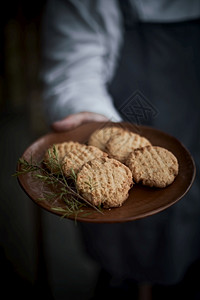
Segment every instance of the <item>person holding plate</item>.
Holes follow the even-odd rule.
[[[182,288],[181,283],[189,267],[200,258],[200,182],[199,177],[200,153],[200,120],[199,116],[200,106],[199,98],[200,90],[200,39],[200,4],[198,0],[186,1],[188,0],[137,1],[95,0],[91,1],[65,0],[49,0],[47,4],[44,18],[41,80],[43,84],[44,109],[48,122],[55,131],[61,132],[75,128],[84,123],[93,121],[118,122],[124,120],[138,125],[145,124],[167,132],[177,137],[192,152],[197,168],[197,177],[190,192],[177,204],[166,210],[153,216],[132,222],[120,224],[80,224],[82,235],[89,254],[98,262],[102,269],[102,276],[100,283],[106,285],[107,290],[112,296],[123,291],[123,296],[128,295],[133,288],[148,282],[153,288],[153,299],[164,299],[173,295],[166,293],[172,289],[164,288],[173,285],[179,296],[185,299],[192,299],[196,286],[187,296],[187,284]],[[101,286],[95,299],[102,296],[105,289]]]

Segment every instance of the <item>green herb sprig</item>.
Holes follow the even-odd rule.
[[[86,199],[80,195],[76,187],[76,175],[73,169],[71,169],[71,173],[70,180],[67,180],[63,173],[62,164],[59,159],[57,151],[55,146],[53,146],[53,151],[48,150],[48,162],[43,161],[39,163],[33,162],[32,156],[28,162],[25,158],[20,158],[18,161],[18,169],[13,176],[18,176],[26,174],[31,173],[33,177],[47,185],[48,187],[47,191],[43,193],[43,197],[36,200],[41,201],[47,201],[51,205],[51,209],[62,214],[63,217],[69,217],[71,214],[77,217],[79,213],[84,212],[83,207],[91,207],[95,210],[102,214],[102,212],[100,209],[93,205]],[[57,199],[61,200],[65,206],[56,206],[55,204]]]

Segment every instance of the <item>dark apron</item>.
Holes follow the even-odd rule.
[[[106,271],[116,278],[126,278],[144,282],[167,284],[173,284],[181,280],[190,264],[200,257],[200,179],[199,175],[200,155],[200,20],[169,24],[159,24],[139,23],[131,25],[126,31],[122,53],[115,77],[109,89],[115,101],[115,105],[125,120],[139,124],[145,124],[150,125],[174,135],[189,149],[193,156],[197,167],[196,179],[191,189],[183,199],[170,208],[153,216],[137,221],[120,224],[80,224],[88,252]],[[138,108],[134,111],[128,113],[124,107],[127,99],[131,99],[132,103],[138,103]]]

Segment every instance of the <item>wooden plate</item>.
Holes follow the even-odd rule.
[[[171,151],[177,157],[179,164],[179,174],[173,183],[169,186],[163,189],[145,187],[138,184],[133,187],[130,192],[129,197],[121,208],[103,209],[103,215],[91,208],[84,208],[85,212],[91,212],[88,214],[84,213],[80,213],[76,218],[77,221],[98,223],[110,223],[131,221],[149,216],[159,212],[171,206],[181,199],[189,190],[193,182],[195,175],[195,165],[191,156],[185,147],[175,138],[161,131],[150,127],[140,126],[134,126],[128,123],[105,123],[93,122],[82,125],[75,129],[64,133],[51,133],[42,137],[35,142],[24,152],[23,157],[29,161],[31,156],[32,156],[33,161],[40,162],[43,158],[45,152],[52,144],[70,140],[77,141],[83,143],[87,142],[90,135],[93,131],[104,126],[115,125],[124,127],[149,139],[153,145],[161,146]],[[50,204],[46,201],[39,201],[36,199],[43,197],[43,183],[33,178],[29,172],[28,174],[19,176],[18,179],[21,186],[30,198],[40,206],[48,211],[62,216],[62,213],[54,210]],[[56,205],[62,207],[63,203],[57,202]],[[73,219],[76,217],[72,215],[68,218]]]

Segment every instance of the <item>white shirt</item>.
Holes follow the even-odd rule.
[[[41,75],[42,82],[44,83],[44,92],[43,96],[45,113],[50,123],[63,118],[70,114],[85,111],[96,112],[104,115],[113,121],[118,121],[122,119],[114,106],[112,99],[107,90],[107,85],[111,80],[115,71],[123,42],[124,23],[120,6],[117,0],[48,0],[44,21],[43,34],[43,65]],[[200,0],[169,0],[136,0],[131,1],[121,0],[122,5],[128,4],[127,12],[130,18],[140,20],[146,22],[168,22],[190,20],[200,17]]]

